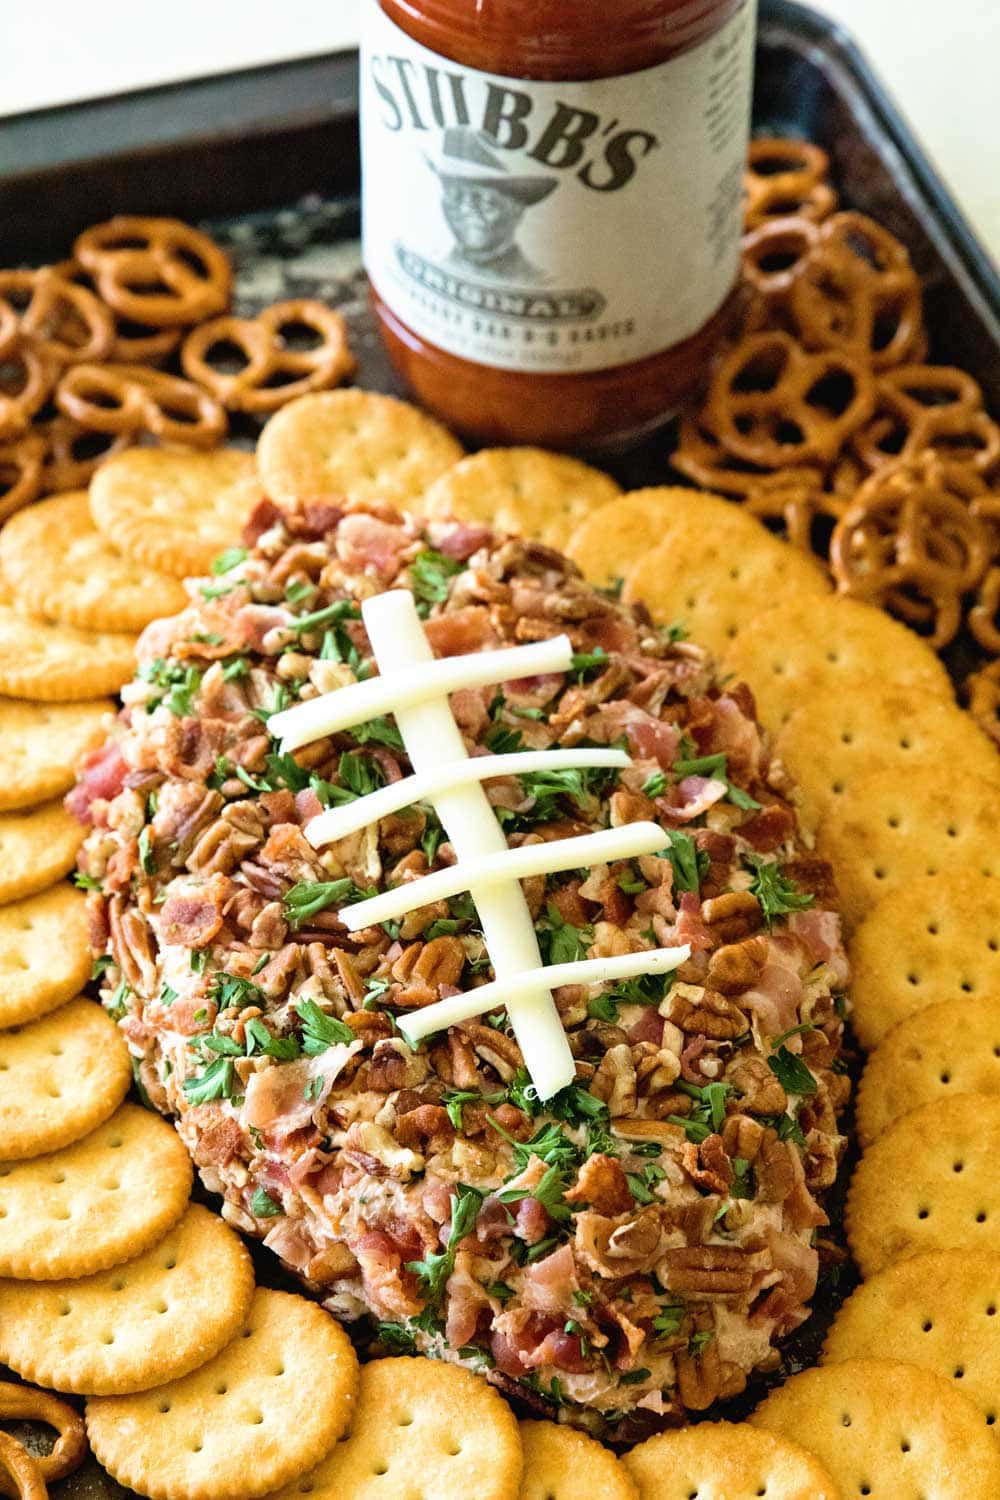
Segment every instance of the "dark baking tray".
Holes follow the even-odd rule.
[[[174,85],[0,120],[0,265],[64,257],[80,228],[113,213],[167,213],[205,221],[228,247],[237,270],[236,307],[246,312],[282,296],[320,296],[344,312],[359,361],[358,383],[371,389],[398,390],[371,321],[358,245],[357,54],[342,53]],[[1000,411],[1000,276],[864,58],[844,30],[794,0],[762,0],[753,116],[755,133],[806,137],[827,149],[844,203],[878,218],[906,243],[926,286],[926,318],[936,360],[961,365],[978,379],[995,411]],[[853,1279],[851,1268],[832,1265],[821,1282],[810,1321],[784,1346],[781,1374],[815,1361],[830,1318]],[[669,475],[669,443],[662,435],[610,465],[629,486],[663,482]],[[59,1488],[68,1500],[105,1500],[117,1489],[93,1466]],[[259,1277],[275,1285],[286,1280],[272,1256],[255,1245]],[[755,1379],[745,1398],[727,1406],[726,1415],[739,1416],[759,1399],[763,1382]],[[838,1225],[845,1170],[830,1206]]]

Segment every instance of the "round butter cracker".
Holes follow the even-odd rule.
[[[18,1160],[54,1151],[84,1137],[114,1113],[128,1090],[132,1076],[128,1050],[121,1033],[101,1006],[81,997],[24,1027],[0,1032],[0,1149],[5,1160]]]
[[[997,785],[960,768],[925,763],[902,774],[896,769],[883,769],[857,778],[824,817],[817,832],[817,851],[833,865],[844,918],[850,927],[858,924],[879,900],[895,890],[906,890],[918,877],[958,872],[1000,877],[1000,846],[996,833]]]
[[[91,701],[38,703],[0,699],[0,811],[31,807],[65,792],[72,786],[76,767],[81,758],[104,738],[114,713],[114,703],[107,697]],[[130,663],[129,676],[134,669],[134,658]]]
[[[296,1500],[304,1494],[319,1500],[460,1500],[519,1500],[523,1459],[517,1423],[507,1404],[486,1381],[457,1365],[415,1357],[393,1357],[366,1363],[361,1369],[358,1401],[349,1436],[335,1447],[314,1472],[280,1491],[272,1500]]]
[[[945,668],[937,656],[917,635],[876,607],[828,594],[763,600],[760,612],[741,629],[726,651],[722,666],[753,689],[761,720],[775,732],[802,703],[819,694],[849,694],[858,680],[879,672],[896,687],[919,686],[951,703],[953,694]]]
[[[519,1423],[523,1454],[524,1470],[518,1500],[578,1500],[582,1496],[598,1497],[602,1500],[640,1500],[638,1487],[622,1462],[599,1442],[578,1430],[556,1422],[530,1420]]]
[[[201,453],[139,447],[130,449],[101,465],[90,485],[90,506],[93,522],[110,544],[140,564],[178,578],[208,574],[213,558],[240,539],[244,524],[263,493],[253,454],[229,447]]]
[[[668,542],[676,526],[700,522],[702,530],[728,536],[734,540],[759,533],[760,526],[736,505],[716,495],[682,487],[663,486],[631,491],[606,502],[580,520],[566,542],[565,550],[589,581],[603,588],[622,578],[652,550]]]
[[[0,605],[0,694],[45,703],[74,703],[117,692],[135,671],[135,635],[83,630],[26,616],[9,606]]]
[[[0,1162],[0,1276],[39,1281],[86,1276],[133,1258],[161,1238],[180,1216],[188,1200],[192,1179],[191,1162],[178,1135],[165,1121],[138,1106],[127,1103],[89,1135],[60,1151],[19,1162]]]
[[[0,1029],[18,1025],[46,1014],[77,994],[90,976],[91,962],[85,896],[67,883],[61,883],[34,895],[0,906]]]
[[[856,1289],[838,1311],[824,1345],[823,1361],[833,1363],[852,1358],[879,1357],[895,1359],[927,1369],[948,1380],[979,1407],[987,1428],[994,1428],[1000,1418],[1000,1251],[941,1250],[924,1253],[892,1265]]]
[[[91,1397],[86,1406],[87,1435],[98,1461],[120,1484],[158,1500],[247,1500],[292,1482],[317,1464],[352,1420],[358,1381],[357,1359],[347,1335],[329,1313],[302,1297],[265,1289],[256,1290],[244,1327],[219,1353],[191,1373],[139,1394]]]
[[[1000,996],[1000,881],[961,870],[948,870],[932,876],[920,875],[883,897],[857,928],[850,943],[852,1020],[856,1032],[864,1047],[874,1047],[903,1019],[935,1004],[953,1001],[961,1004]]]
[[[416,503],[437,478],[464,457],[461,445],[442,425],[413,405],[380,393],[350,389],[305,395],[289,403],[268,421],[259,440],[257,458],[263,490],[275,503],[295,506],[308,501],[353,499],[379,501],[398,506],[420,508]]]
[[[139,631],[154,619],[176,614],[186,607],[189,598],[178,579],[120,554],[93,524],[86,490],[51,496],[17,513],[0,532],[0,565],[20,609],[70,626],[103,631]]]
[[[234,1338],[246,1321],[254,1292],[253,1266],[244,1244],[217,1214],[192,1203],[165,1236],[141,1255],[121,1265],[81,1279],[46,1282],[0,1281],[0,1360],[25,1378],[71,1393],[91,1395],[128,1394],[179,1378],[206,1363]]]
[[[486,448],[459,461],[426,492],[420,508],[425,515],[480,523],[561,549],[584,517],[621,495],[620,486],[607,474],[578,460],[534,447]],[[615,531],[606,532],[606,545],[613,544]]]
[[[940,1376],[915,1366],[883,1358],[855,1359],[806,1370],[771,1392],[750,1418],[751,1423],[801,1444],[820,1459],[844,1498],[870,1495],[877,1500],[990,1500],[1000,1493],[1000,1450],[973,1402]]]
[[[0,813],[0,905],[35,894],[50,887],[69,873],[73,867],[86,831],[57,799],[34,809]]]
[[[840,1493],[819,1460],[796,1442],[745,1424],[705,1421],[694,1426],[663,1432],[635,1446],[622,1461],[638,1485],[640,1500],[735,1500],[755,1500],[763,1494],[770,1500],[840,1500]]]
[[[1000,1195],[996,1165],[1000,1150],[1000,1097],[969,1094],[918,1106],[893,1124],[864,1153],[849,1187],[845,1216],[848,1243],[865,1279],[893,1263],[926,1250],[949,1249],[983,1250],[995,1246],[1000,1225]]]

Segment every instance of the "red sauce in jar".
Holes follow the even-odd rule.
[[[697,389],[731,314],[739,262],[741,173],[748,131],[754,0],[497,0],[368,0],[368,28],[361,61],[365,176],[365,255],[380,329],[396,366],[423,404],[474,440],[584,448],[625,444],[657,426]]]

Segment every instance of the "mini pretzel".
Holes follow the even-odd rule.
[[[36,431],[30,431],[21,437],[0,446],[0,521],[4,520],[36,498],[42,487],[44,444]]]
[[[967,617],[970,630],[979,644],[994,656],[1000,656],[1000,625],[997,620],[1000,615],[1000,566],[990,567],[981,584],[976,603],[970,610]]]
[[[819,229],[815,222],[801,215],[767,220],[748,233],[743,239],[743,271],[746,279],[771,310],[785,307],[794,280],[819,242]]]
[[[49,421],[35,424],[33,431],[41,451],[40,489],[42,493],[56,493],[85,488],[101,462],[130,446],[133,440],[131,433],[114,434],[97,432],[60,413]]]
[[[776,520],[781,522],[789,542],[808,552],[825,550],[816,544],[815,523],[821,516],[837,520],[846,508],[847,502],[824,490],[818,476],[810,484],[793,478],[795,471],[791,470],[787,475],[780,471],[750,490],[745,499],[747,511],[764,521]]]
[[[193,324],[225,310],[232,287],[232,272],[226,255],[208,236],[189,225],[175,219],[120,216],[85,230],[76,241],[73,255],[93,277],[100,295],[116,313],[138,323],[161,327]]]
[[[4,359],[14,348],[20,338],[20,321],[15,310],[4,301],[0,301],[0,360]]]
[[[346,327],[342,316],[315,300],[289,300],[272,305],[250,320],[226,315],[203,324],[186,336],[180,359],[186,375],[209,390],[227,409],[252,413],[270,413],[299,395],[332,387],[354,372],[355,362],[347,346]],[[212,362],[212,354],[225,344],[238,346],[246,364],[237,373],[228,373]],[[286,344],[286,331],[295,325],[304,325],[320,339],[316,348],[297,351]]]
[[[705,408],[710,426],[725,449],[736,457],[770,469],[811,461],[831,462],[844,441],[871,415],[875,399],[872,377],[864,362],[846,351],[808,352],[781,330],[749,335],[722,360],[713,380]]]
[[[111,351],[115,335],[113,316],[109,309],[87,288],[57,275],[49,266],[38,270],[0,270],[0,307],[20,315],[20,332],[29,336],[33,347],[57,365],[104,359]]]
[[[46,1391],[12,1382],[1,1382],[0,1387],[0,1421],[15,1419],[41,1423],[55,1429],[57,1436],[52,1450],[46,1455],[33,1458],[45,1484],[52,1484],[64,1478],[78,1469],[88,1451],[84,1419],[73,1407]]]
[[[51,393],[56,375],[56,368],[36,349],[22,340],[0,362],[0,440],[18,436],[24,431],[33,415],[41,408]]]
[[[703,421],[686,412],[680,419],[678,444],[670,460],[672,466],[702,488],[744,498],[754,492],[759,485],[778,478],[782,484],[793,484],[808,488],[819,487],[822,481],[822,473],[818,468],[806,467],[785,468],[776,476],[771,471],[728,454]]]
[[[5,1479],[7,1483],[0,1484],[3,1493],[14,1496],[18,1500],[47,1500],[47,1490],[39,1463],[20,1443],[4,1432],[0,1432],[0,1481]]]
[[[816,222],[826,218],[837,206],[836,194],[826,181],[829,162],[825,152],[807,142],[770,138],[756,138],[750,142],[744,184],[745,191],[744,220],[746,229],[752,230],[769,220],[796,215]]]
[[[137,365],[106,366],[80,365],[68,370],[57,385],[56,401],[60,411],[91,430],[114,434],[148,432],[162,441],[197,447],[210,447],[218,443],[228,430],[225,411],[213,397],[186,380]]]
[[[976,381],[965,372],[951,367],[910,364],[880,373],[875,384],[875,413],[851,439],[851,449],[869,473],[888,462],[911,459],[930,446],[939,435],[955,433],[976,425],[973,419],[982,411],[982,393]]]
[[[115,331],[113,344],[107,358],[113,363],[161,364],[177,347],[185,330],[179,328],[155,328],[118,317],[111,311]],[[93,291],[93,277],[75,260],[70,258],[51,266],[52,270],[64,279]]]
[[[791,314],[799,336],[806,347],[816,349],[843,349],[865,355],[876,370],[912,359],[922,330],[922,298],[919,280],[910,263],[906,248],[878,224],[858,213],[840,213],[827,220],[818,231],[817,242],[791,282],[788,298]]]
[[[1000,746],[1000,658],[966,678],[963,688],[968,701],[969,711],[983,730]]]

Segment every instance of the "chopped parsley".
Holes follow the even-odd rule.
[[[258,1218],[269,1218],[279,1216],[284,1213],[282,1205],[278,1202],[265,1190],[258,1187],[254,1192],[251,1199],[251,1212]]]
[[[740,809],[750,811],[759,810],[761,805],[740,788],[732,784],[728,777],[726,752],[674,762],[673,770],[679,776],[700,775],[719,780],[726,784],[728,800]]]
[[[219,1099],[232,1099],[236,1094],[239,1081],[231,1056],[219,1056],[197,1077],[185,1079],[182,1086],[185,1095],[189,1103],[197,1105]]]
[[[781,1046],[767,1060],[769,1068],[787,1093],[803,1096],[810,1096],[816,1093],[817,1086],[816,1079],[799,1055],[791,1053],[786,1046]]]
[[[751,855],[748,860],[756,872],[749,890],[758,900],[766,925],[770,928],[775,917],[808,909],[814,904],[814,894],[801,890],[792,879],[785,877],[777,863],[764,860],[761,856]]]
[[[452,1202],[451,1225],[446,1249],[442,1252],[430,1252],[424,1260],[406,1262],[406,1268],[418,1277],[424,1297],[433,1306],[439,1305],[447,1281],[453,1269],[457,1245],[474,1227],[484,1195],[480,1190],[458,1183]]]
[[[708,873],[710,858],[706,851],[700,849],[690,834],[674,829],[666,829],[668,844],[660,856],[668,859],[672,868],[674,889],[684,892],[699,893],[702,878]]]
[[[355,1040],[355,1034],[346,1023],[322,1011],[315,1001],[308,999],[300,999],[294,1008],[303,1023],[303,1038],[302,1051],[309,1056],[316,1056],[335,1044],[349,1044]]]
[[[638,1173],[626,1173],[626,1179],[633,1196],[639,1204],[645,1205],[655,1202],[655,1195],[653,1188],[666,1177],[666,1170],[656,1163],[651,1162]]]
[[[393,749],[401,751],[405,749],[401,735],[397,727],[387,717],[381,716],[356,726],[351,733],[359,744],[371,742],[379,743]]]
[[[563,1168],[557,1163],[553,1163],[534,1187],[515,1187],[504,1189],[497,1195],[503,1204],[518,1202],[531,1197],[541,1204],[552,1219],[557,1222],[566,1221],[571,1217],[571,1209],[564,1197],[567,1180]]]
[[[286,587],[285,596],[288,603],[293,606],[302,603],[317,591],[317,585],[308,580],[298,580],[291,583]]]
[[[478,1091],[461,1090],[445,1091],[441,1098],[450,1120],[456,1131],[463,1131],[463,1106],[467,1103],[482,1103],[495,1104],[500,1102],[506,1097],[503,1090],[482,1096]]]
[[[639,1368],[637,1369],[620,1375],[619,1382],[622,1385],[628,1385],[639,1384],[650,1378],[652,1372],[647,1368]]]
[[[95,959],[92,966],[91,973],[91,979],[95,981],[101,978],[108,967],[114,963],[113,956],[105,954]]]
[[[686,1119],[696,1121],[701,1124],[711,1126],[711,1131],[715,1133],[720,1131],[725,1119],[725,1100],[732,1090],[732,1085],[721,1081],[698,1086],[679,1079],[675,1082],[674,1087],[695,1101],[695,1107]]]
[[[289,628],[299,635],[332,624],[339,624],[346,620],[357,620],[361,618],[360,609],[349,600],[339,600],[326,607],[300,616],[293,620]],[[348,637],[348,647],[351,644]]]
[[[577,674],[577,681],[582,683],[587,674],[595,669],[601,670],[608,665],[609,659],[608,654],[604,648],[598,646],[592,652],[578,653],[573,653],[570,665],[570,672]]]
[[[74,884],[79,888],[85,890],[102,890],[101,882],[94,877],[77,869],[73,875]]]
[[[141,868],[145,874],[150,875],[155,873],[155,859],[152,848],[152,829],[147,825],[141,831],[138,838],[137,845]]]
[[[244,1029],[246,1040],[245,1049],[248,1056],[257,1053],[280,1060],[293,1060],[300,1056],[301,1050],[298,1038],[293,1035],[282,1037],[274,1036],[260,1018],[254,1018],[246,1022]]]
[[[484,743],[491,752],[498,755],[518,753],[522,752],[525,748],[521,732],[510,728],[500,723],[494,723],[485,735]]]
[[[283,909],[285,917],[294,932],[311,917],[331,906],[351,898],[358,889],[350,877],[343,877],[334,881],[324,882],[299,881],[286,892],[283,899]]]
[[[158,657],[138,669],[137,677],[159,690],[148,698],[145,705],[146,712],[150,713],[163,703],[175,716],[182,717],[193,715],[193,699],[201,684],[201,672],[193,665],[183,666],[177,663],[170,663]]]
[[[402,1323],[387,1321],[378,1321],[377,1326],[378,1341],[394,1354],[401,1355],[414,1354],[419,1351],[414,1333]]]
[[[692,1334],[689,1340],[689,1350],[692,1355],[696,1356],[700,1356],[709,1343],[714,1339],[715,1333],[713,1329],[699,1331]]]
[[[445,836],[445,832],[436,815],[431,809],[426,812],[426,822],[424,831],[420,839],[420,847],[426,858],[428,866],[432,866],[436,859],[440,845]]]
[[[411,589],[418,602],[418,609],[425,617],[433,604],[443,603],[448,597],[450,580],[464,569],[464,564],[448,557],[435,549],[427,548],[418,553],[409,566]]]
[[[548,965],[575,962],[586,958],[588,946],[594,941],[593,929],[589,927],[578,928],[565,920],[553,902],[547,902],[546,907],[546,918],[536,925],[544,963]]]
[[[666,774],[662,770],[651,773],[646,779],[641,789],[646,796],[654,799],[663,795],[667,785]]]
[[[211,562],[211,573],[217,577],[227,573],[242,562],[248,557],[248,550],[241,546],[232,546],[221,553]]]
[[[266,998],[261,990],[249,980],[220,971],[213,976],[211,996],[220,1011],[233,1007],[242,1008],[251,1005],[265,1006]]]
[[[676,1336],[679,1332],[687,1310],[683,1304],[662,1306],[659,1313],[653,1318],[653,1330],[659,1340]]]

